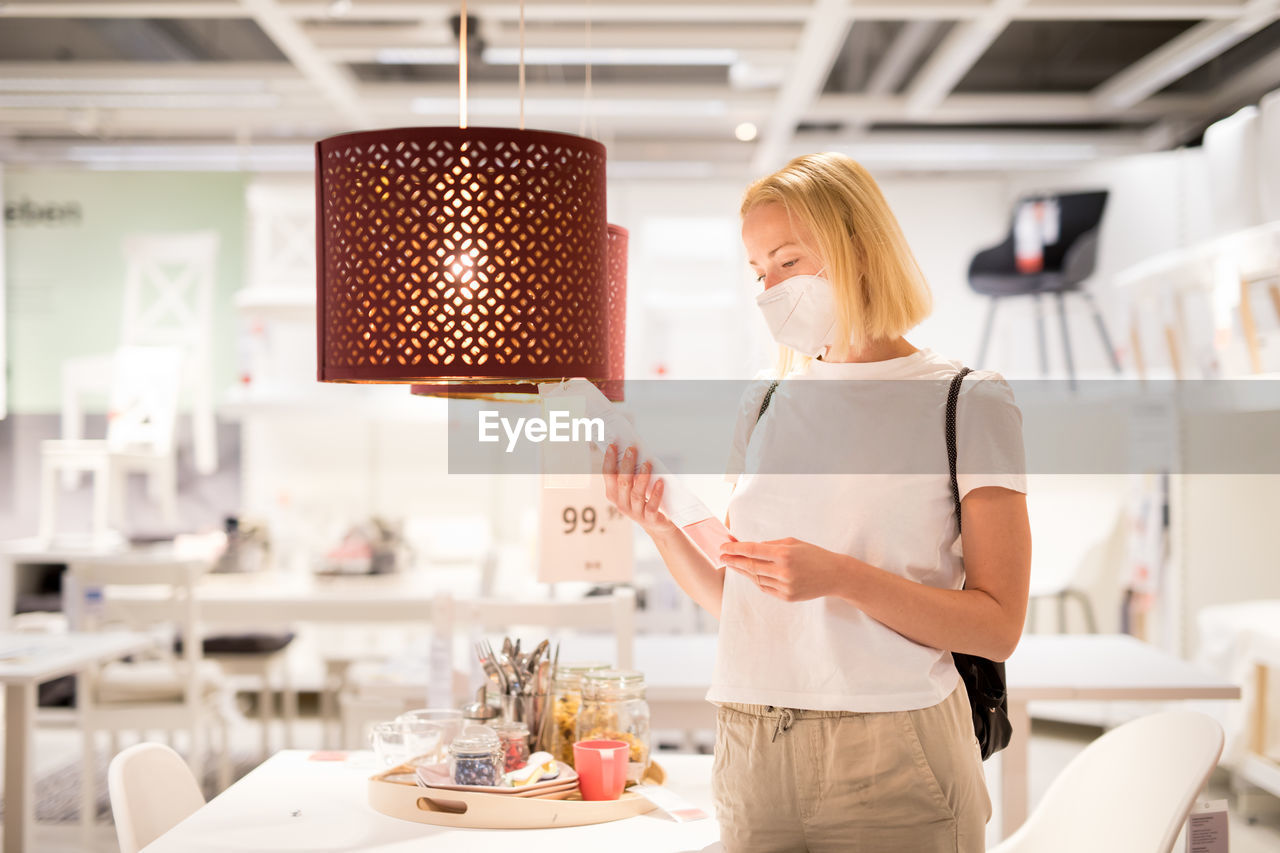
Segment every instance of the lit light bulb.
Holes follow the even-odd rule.
[[[755,124],[751,122],[742,122],[735,127],[734,133],[736,138],[741,141],[746,142],[754,140],[758,134],[758,130]]]

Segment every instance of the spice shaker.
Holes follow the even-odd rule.
[[[501,714],[499,709],[488,704],[487,699],[487,686],[483,685],[477,691],[475,702],[463,706],[462,711],[464,725],[470,724],[487,725],[496,720]]]

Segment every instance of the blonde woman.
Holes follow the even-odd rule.
[[[741,207],[742,239],[762,290],[756,299],[784,353],[779,375],[784,380],[838,380],[828,384],[782,381],[763,410],[764,388],[745,394],[731,453],[740,472],[725,520],[736,540],[722,549],[727,571],[719,571],[658,509],[664,486],[632,449],[609,448],[604,469],[608,498],[652,537],[677,583],[720,622],[716,669],[707,699],[718,705],[713,787],[723,840],[728,851],[982,851],[990,806],[966,691],[951,659],[952,650],[1004,661],[1018,644],[1026,611],[1031,546],[1027,520],[1021,418],[1008,385],[994,372],[973,372],[961,384],[957,418],[962,529],[955,515],[943,432],[946,388],[961,366],[903,338],[930,311],[931,295],[897,221],[870,173],[844,155],[803,156],[748,187]],[[811,467],[789,467],[808,455]]]

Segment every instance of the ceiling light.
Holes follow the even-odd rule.
[[[459,54],[456,47],[424,47],[422,48],[387,48],[378,50],[375,54],[375,61],[380,64],[397,65],[453,65],[457,63]]]
[[[352,0],[331,0],[326,11],[330,17],[344,17],[352,10]]]
[[[740,141],[749,142],[757,138],[758,130],[755,124],[751,122],[742,122],[736,126],[734,131],[735,137]]]
[[[536,393],[535,383],[582,377],[602,384],[610,378],[612,334],[609,291],[609,233],[606,218],[606,151],[599,141],[561,133],[467,125],[467,19],[465,2],[459,17],[459,126],[402,128],[347,133],[316,143],[318,379],[327,382],[427,384],[462,394],[485,393],[492,387],[522,386],[521,393]]]
[[[738,61],[738,52],[730,49],[671,48],[598,48],[543,47],[525,49],[524,58],[525,65],[653,65],[676,66],[731,66]],[[483,51],[482,57],[485,62],[496,65],[513,65],[519,63],[519,49],[510,47],[491,47]]]
[[[725,101],[718,99],[683,99],[675,100],[634,98],[602,100],[595,101],[591,110],[598,115],[616,117],[679,116],[700,117],[724,115],[727,111]],[[525,107],[528,114],[549,117],[577,116],[581,114],[583,103],[580,98],[542,98],[526,100]],[[520,102],[514,98],[479,98],[468,101],[472,111],[479,114],[497,116],[516,115]],[[411,100],[410,108],[414,113],[424,115],[447,115],[455,104],[452,99],[436,97],[422,97]]]

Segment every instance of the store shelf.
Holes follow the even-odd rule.
[[[314,322],[316,306],[314,290],[308,288],[244,288],[236,293],[234,303],[237,309],[243,314],[269,321],[279,321]]]

